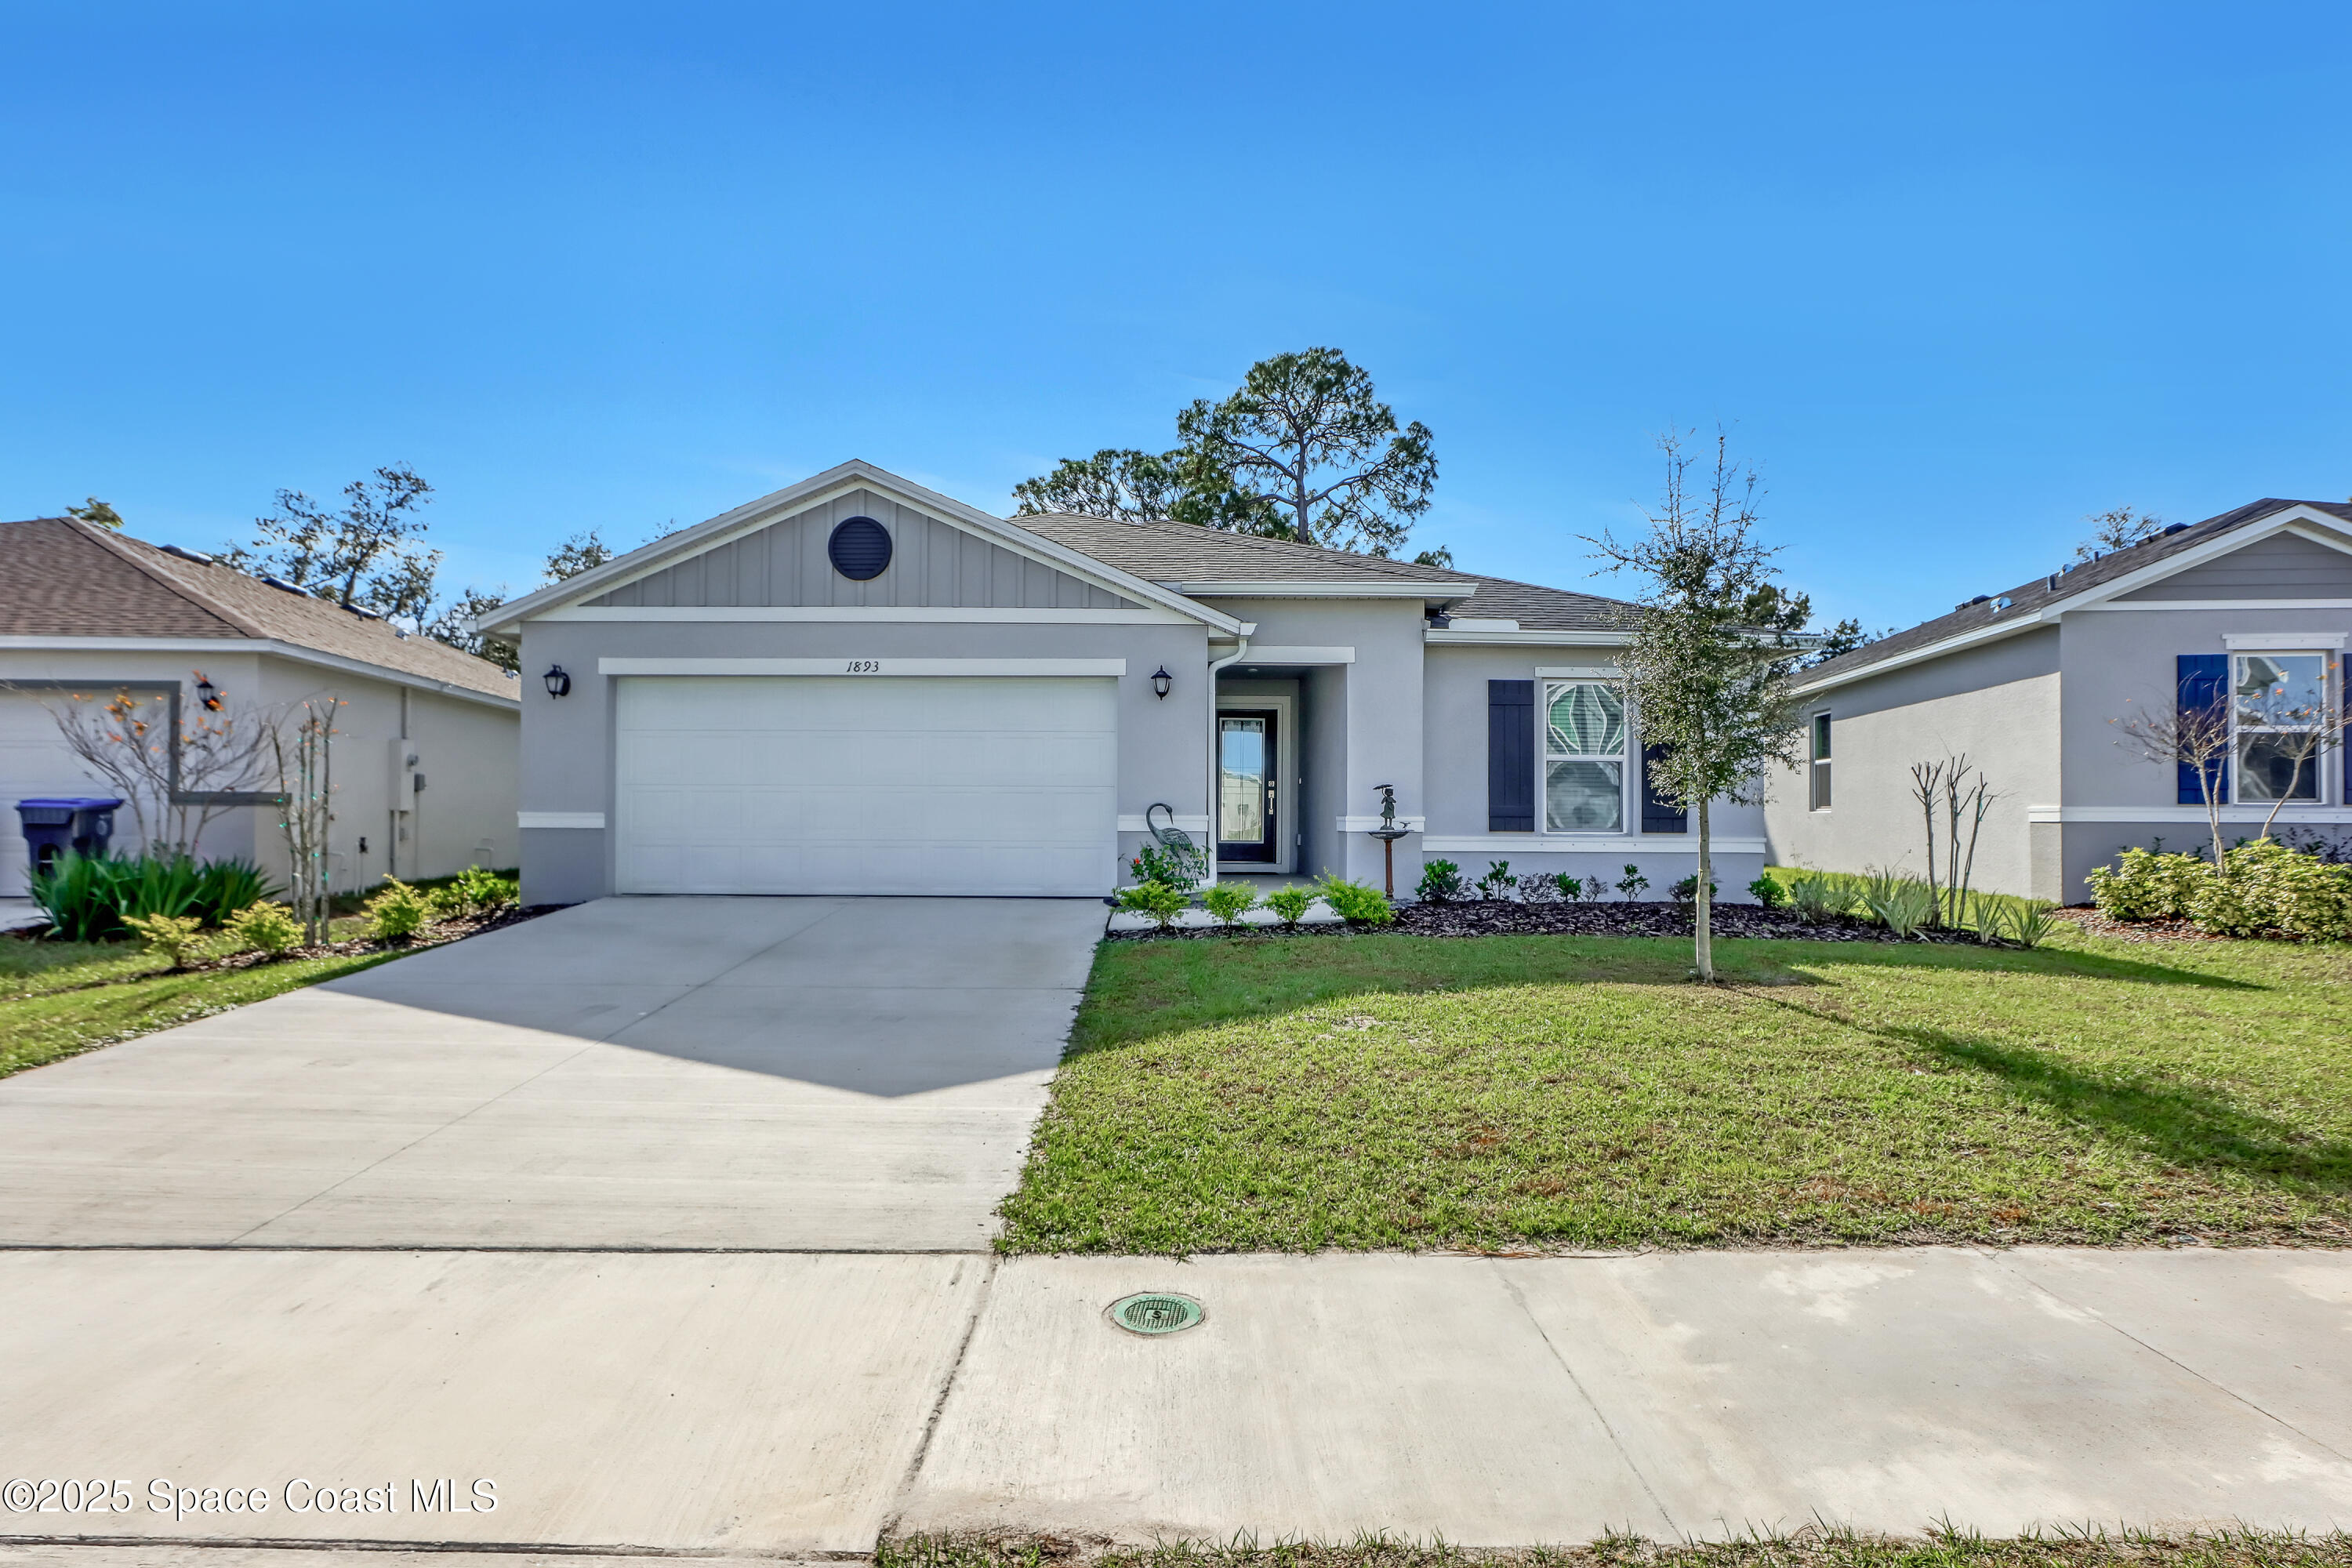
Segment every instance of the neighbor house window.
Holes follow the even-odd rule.
[[[1832,717],[1827,711],[1812,715],[1811,721],[1810,809],[1818,811],[1830,809],[1832,803]]]
[[[2231,659],[2231,714],[2237,763],[2235,796],[2241,804],[2267,804],[2282,800],[2315,802],[2322,799],[2329,659],[2321,653],[2236,653]]]
[[[1623,831],[1626,733],[1623,697],[1620,688],[1603,681],[1552,682],[1546,687],[1545,760],[1545,830],[1555,833],[1616,833]]]

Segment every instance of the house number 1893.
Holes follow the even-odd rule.
[[[846,673],[856,674],[868,674],[878,673],[881,668],[880,661],[874,659],[850,660],[846,666]]]

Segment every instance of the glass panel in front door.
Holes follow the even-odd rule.
[[[1269,712],[1227,712],[1219,714],[1218,854],[1222,859],[1272,860],[1275,857],[1276,742],[1274,715]]]

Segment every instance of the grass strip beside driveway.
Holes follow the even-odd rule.
[[[1944,1527],[1907,1540],[1810,1527],[1790,1533],[1753,1531],[1727,1540],[1654,1542],[1632,1535],[1613,1535],[1580,1546],[1533,1546],[1520,1550],[1467,1549],[1439,1542],[1422,1543],[1382,1535],[1329,1543],[1286,1539],[1265,1544],[1247,1535],[1227,1542],[1161,1542],[1150,1546],[1108,1546],[1088,1551],[1064,1538],[885,1537],[876,1554],[877,1568],[2352,1568],[2352,1535],[2241,1529],[2208,1532],[2085,1529],[1995,1539]]]
[[[352,953],[294,959],[228,970],[170,972],[163,959],[129,942],[54,943],[0,938],[0,1077],[359,971],[404,956],[402,952]]]
[[[1146,1252],[1328,1248],[1609,1249],[1641,1246],[1926,1242],[2352,1241],[2352,951],[2263,943],[2127,944],[2070,935],[2037,952],[1948,946],[1759,942],[1723,944],[1721,988],[1688,984],[1688,942],[1580,937],[1348,938],[1105,944],[1019,1189],[1005,1204],[1004,1250]]]

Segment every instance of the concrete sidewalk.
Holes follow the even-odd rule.
[[[290,1538],[782,1555],[866,1551],[884,1528],[1089,1531],[1121,1539],[1394,1533],[1496,1546],[1580,1540],[1614,1527],[1660,1538],[1827,1521],[1910,1533],[1938,1519],[2001,1534],[2039,1523],[2352,1525],[2352,1253],[1920,1250],[1694,1254],[1559,1260],[1335,1256],[1196,1259],[213,1251],[209,1252],[0,1252],[0,1320],[15,1325],[0,1426],[0,1477],[105,1476],[206,1487],[494,1479],[495,1512],[86,1518],[0,1514],[0,1533],[262,1541]],[[1207,1304],[1202,1326],[1165,1339],[1135,1338],[1105,1321],[1110,1300],[1151,1288],[1186,1290]]]

